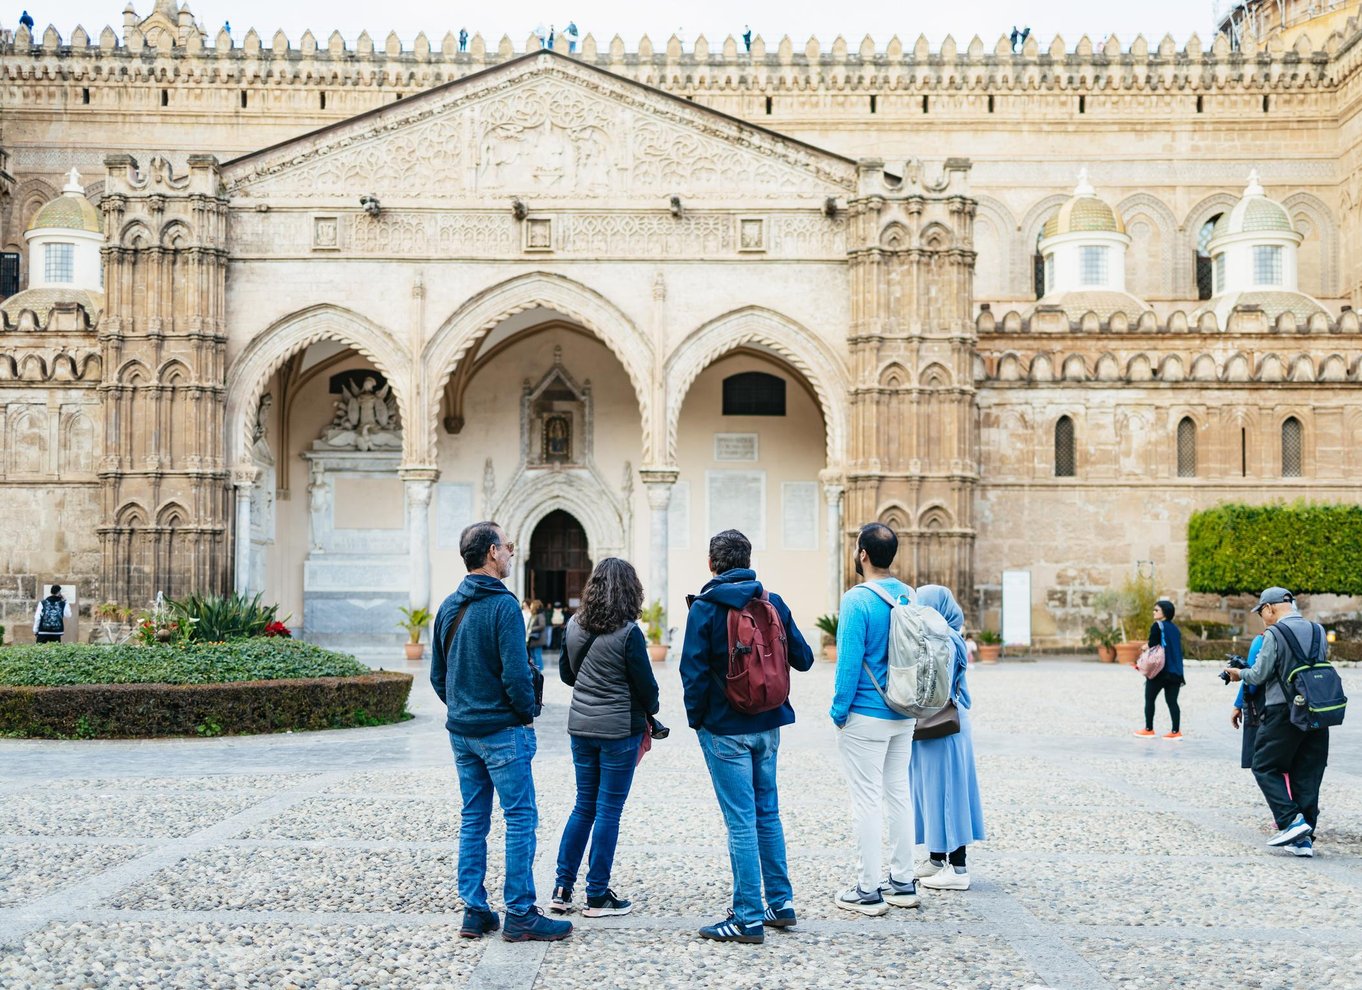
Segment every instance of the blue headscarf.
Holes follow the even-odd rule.
[[[972,705],[965,678],[968,660],[967,650],[961,633],[964,621],[963,613],[951,591],[941,585],[923,585],[917,589],[917,604],[936,610],[944,619],[950,627],[955,656],[952,684],[952,698],[958,707],[967,709]]]

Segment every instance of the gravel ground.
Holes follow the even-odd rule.
[[[1325,785],[1317,860],[1298,860],[1263,846],[1268,816],[1250,774],[1238,767],[1238,738],[1226,722],[1230,698],[1208,668],[1191,667],[1183,697],[1185,743],[1132,738],[1142,716],[1142,686],[1131,670],[1093,663],[1047,661],[978,668],[971,674],[978,765],[990,838],[969,851],[974,890],[923,893],[923,907],[867,919],[835,908],[832,898],[856,873],[847,791],[826,712],[833,674],[827,664],[795,679],[793,699],[801,719],[781,739],[781,805],[800,925],[757,946],[724,946],[698,940],[693,929],[723,916],[731,896],[726,835],[695,736],[685,726],[674,662],[657,668],[672,738],[658,743],[639,768],[625,813],[611,886],[637,904],[627,919],[575,920],[574,937],[543,948],[456,937],[458,790],[440,714],[418,677],[413,722],[378,729],[236,739],[94,744],[0,741],[0,989],[183,988],[187,990],[348,990],[477,987],[603,990],[615,986],[722,988],[876,988],[1146,990],[1362,986],[1362,764],[1348,726],[1336,735]],[[558,841],[576,791],[564,726],[567,688],[550,681],[535,767],[540,816],[536,870],[542,902],[547,901]],[[495,908],[501,905],[504,828],[494,813],[486,884]],[[1234,921],[1263,924],[1272,926],[1257,946]],[[1362,697],[1362,670],[1348,670],[1344,681]]]

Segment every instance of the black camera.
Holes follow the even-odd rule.
[[[1235,654],[1228,654],[1226,658],[1226,665],[1232,669],[1245,669],[1246,665],[1242,657]],[[1228,686],[1231,682],[1227,672],[1221,671],[1218,675],[1224,684]]]

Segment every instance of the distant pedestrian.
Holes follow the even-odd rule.
[[[27,10],[26,9],[22,11],[19,21],[20,26],[27,29],[31,32],[33,31],[35,22]]]
[[[859,530],[855,554],[855,572],[866,582],[850,589],[841,598],[837,636],[837,663],[830,717],[838,730],[837,745],[851,797],[851,808],[858,848],[857,882],[834,896],[837,907],[875,917],[887,913],[892,905],[915,909],[920,903],[913,875],[913,826],[909,770],[915,720],[890,708],[879,682],[889,683],[889,652],[893,603],[910,601],[914,591],[889,572],[899,546],[895,531],[881,523],[869,523]],[[882,883],[881,831],[887,825],[889,841],[889,878]]]
[[[535,599],[528,603],[529,617],[527,621],[527,647],[531,661],[538,670],[543,671],[543,649],[549,644],[550,634],[548,620],[541,600]]]
[[[977,658],[978,652],[978,645],[974,638],[972,633],[966,634],[964,639],[967,655],[967,665],[972,666]]]
[[[918,604],[935,609],[952,629],[955,651],[951,695],[959,725],[958,731],[932,738],[918,738],[913,741],[910,775],[914,802],[917,841],[928,848],[929,858],[915,872],[924,887],[940,890],[967,890],[971,884],[966,861],[967,845],[986,839],[979,785],[974,756],[970,711],[972,703],[966,680],[967,658],[964,640],[958,635],[963,627],[963,614],[952,592],[940,585],[924,585],[917,590]]]
[[[35,609],[33,623],[33,632],[37,643],[61,643],[65,630],[65,621],[73,618],[69,602],[64,598],[60,584],[52,584],[49,596],[39,601]]]
[[[574,22],[569,22],[564,33],[569,45],[569,53],[576,53],[579,36],[578,29]]]
[[[1231,726],[1242,731],[1241,756],[1241,769],[1251,769],[1254,747],[1258,728],[1261,723],[1263,714],[1262,693],[1259,687],[1241,682],[1232,708]],[[1251,643],[1245,659],[1245,667],[1250,668],[1255,665],[1262,646],[1263,634],[1259,634]]]
[[[1153,726],[1158,694],[1163,691],[1171,720],[1171,731],[1165,734],[1164,738],[1171,741],[1179,741],[1183,738],[1180,729],[1180,709],[1178,698],[1181,687],[1185,684],[1183,655],[1180,631],[1173,621],[1175,610],[1172,601],[1160,600],[1154,606],[1152,624],[1147,642],[1149,647],[1163,647],[1165,661],[1161,672],[1145,681],[1145,727],[1134,735],[1152,739],[1155,735]]]
[[[752,33],[750,26],[746,25],[742,37],[747,53],[751,51]]]
[[[554,48],[556,34],[554,26],[550,25],[547,41],[547,46],[550,50]]]
[[[454,755],[462,802],[456,887],[465,907],[459,936],[474,939],[500,928],[498,916],[489,906],[486,888],[487,846],[494,792],[505,821],[505,926],[502,937],[508,941],[559,940],[571,934],[571,923],[547,918],[537,906],[533,872],[538,814],[531,764],[538,746],[532,722],[539,713],[542,678],[531,668],[525,646],[525,627],[513,594],[502,582],[510,575],[514,546],[495,522],[479,522],[462,530],[459,550],[468,573],[456,591],[443,601],[435,618],[430,677],[433,688],[447,709],[446,726]]]
[[[540,43],[541,49],[546,47],[546,44],[548,36],[541,21],[534,29],[533,33]]]
[[[750,566],[751,543],[740,531],[726,530],[710,538],[707,563],[712,577],[692,600],[687,617],[680,667],[688,723],[697,733],[726,827],[733,880],[731,909],[727,918],[698,930],[703,938],[729,942],[763,943],[765,926],[790,928],[796,921],[777,790],[777,761],[781,726],[795,722],[795,713],[787,698],[773,708],[748,714],[738,708],[728,689],[730,666],[729,618],[737,611],[739,637],[744,627],[751,629],[748,651],[738,655],[751,665],[776,653],[759,647],[783,642],[789,668],[805,672],[813,666],[813,655],[781,597],[765,589]]]
[[[458,49],[461,53],[467,51],[468,35],[466,28],[461,27],[461,28],[458,34]]]
[[[227,33],[230,36],[232,32],[230,21],[229,20],[224,22],[223,31]]]
[[[573,888],[589,838],[590,846],[584,917],[628,915],[633,903],[616,895],[609,885],[623,808],[629,792],[649,719],[659,708],[659,690],[652,671],[643,633],[637,623],[643,600],[642,585],[634,568],[627,561],[611,557],[598,562],[582,592],[581,605],[568,623],[564,648],[558,664],[562,681],[573,688],[568,720],[577,796],[560,841],[551,911],[562,914],[571,911]]]

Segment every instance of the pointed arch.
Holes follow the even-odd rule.
[[[496,284],[475,295],[447,319],[422,350],[419,363],[429,374],[430,387],[423,396],[425,407],[408,432],[408,444],[418,443],[417,452],[422,455],[434,451],[444,384],[467,352],[485,335],[510,316],[538,307],[556,310],[585,327],[612,350],[628,374],[638,402],[642,424],[642,448],[645,465],[654,461],[654,426],[650,419],[651,404],[649,400],[653,351],[652,342],[625,312],[594,290],[563,276],[537,270]],[[424,425],[425,433],[417,439],[418,424]]]
[[[233,363],[227,377],[226,429],[228,463],[233,465],[247,458],[250,442],[250,426],[260,394],[269,378],[291,356],[319,340],[334,339],[349,345],[369,359],[392,386],[404,424],[421,422],[413,413],[406,374],[409,363],[405,349],[389,331],[351,310],[328,303],[309,307],[283,317],[255,336]]]
[[[920,385],[925,388],[948,388],[952,383],[952,376],[948,369],[939,363],[931,363],[920,374]]]
[[[884,388],[897,389],[906,386],[910,379],[907,369],[901,364],[897,362],[891,362],[882,369],[879,378],[879,385]]]
[[[911,530],[913,514],[909,508],[896,500],[882,505],[877,515],[877,521],[888,527],[897,534],[902,534]]]
[[[580,471],[526,472],[521,471],[499,498],[490,513],[508,533],[524,534],[523,539],[528,540],[537,525],[554,510],[562,510],[573,516],[582,526],[587,535],[588,551],[593,562],[608,556],[628,556],[630,552],[630,533],[624,507],[595,475]]]
[[[1239,201],[1239,197],[1229,192],[1217,192],[1203,199],[1194,206],[1185,217],[1181,226],[1181,239],[1177,249],[1177,276],[1173,286],[1175,296],[1192,299],[1198,298],[1196,263],[1198,240],[1202,226],[1215,215],[1230,211]]]
[[[188,367],[181,361],[177,359],[173,359],[164,363],[158,372],[157,379],[160,384],[170,386],[182,386],[188,383],[191,377]]]
[[[1017,224],[1015,217],[1002,201],[986,195],[976,195],[976,210],[974,243],[976,253],[975,298],[985,300],[1025,295],[1017,287],[1013,279],[1012,263],[1013,245]]]
[[[1317,279],[1316,284],[1310,284],[1305,280],[1300,280],[1300,291],[1313,296],[1332,297],[1338,293],[1339,259],[1339,234],[1332,210],[1319,198],[1309,193],[1299,191],[1280,202],[1296,224],[1298,215],[1304,215],[1311,223],[1314,229],[1313,234],[1318,236],[1319,252]]]
[[[815,332],[776,312],[753,306],[727,313],[705,324],[690,334],[669,356],[665,364],[666,428],[665,455],[668,463],[674,463],[676,455],[676,432],[682,405],[690,387],[705,368],[724,355],[744,345],[755,345],[768,349],[786,361],[805,378],[817,397],[825,423],[827,465],[838,465],[848,447],[848,410],[849,374],[841,356]]]
[[[1012,285],[1023,289],[1022,295],[1030,296],[1034,278],[1034,266],[1038,240],[1045,222],[1071,197],[1067,194],[1053,194],[1040,200],[1027,211],[1018,226],[1016,239],[1013,243],[1013,262]]]
[[[1139,242],[1133,235],[1132,250],[1127,253],[1128,287],[1133,294],[1144,299],[1167,294],[1176,284],[1177,220],[1172,210],[1164,201],[1151,194],[1142,192],[1126,197],[1116,207],[1117,214],[1122,217],[1128,232],[1144,217],[1157,232],[1157,258],[1140,258],[1135,249]],[[1158,272],[1158,278],[1146,278],[1144,282],[1129,276],[1142,268],[1145,273]]]

